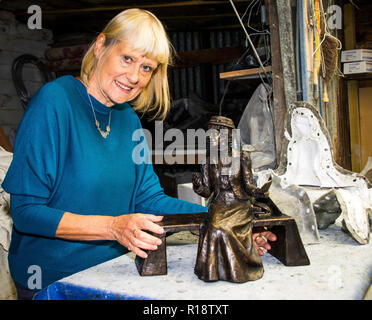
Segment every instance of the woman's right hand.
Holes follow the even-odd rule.
[[[156,234],[163,234],[165,230],[154,222],[160,222],[163,218],[163,216],[159,216],[148,214],[134,213],[136,214],[130,214],[118,216],[113,218],[109,231],[112,235],[113,240],[115,240],[126,247],[137,255],[143,258],[147,258],[147,254],[144,250],[156,250],[162,242],[159,238],[144,231],[146,230]]]

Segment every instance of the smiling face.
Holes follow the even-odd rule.
[[[97,57],[100,57],[98,65],[88,83],[88,92],[103,104],[110,106],[134,100],[148,84],[151,79],[153,73],[159,64],[156,60],[144,56],[142,52],[136,50],[129,44],[123,41],[119,41],[110,48],[107,49],[104,44],[105,40],[105,36],[100,34],[95,44],[94,52]]]

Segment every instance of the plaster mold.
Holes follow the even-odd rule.
[[[354,239],[361,244],[369,243],[370,231],[370,220],[372,204],[372,186],[364,176],[347,170],[336,164],[333,159],[333,149],[329,134],[317,110],[311,105],[305,102],[295,102],[288,112],[282,148],[281,162],[276,170],[268,170],[256,173],[258,177],[257,184],[263,184],[269,175],[273,175],[273,183],[269,191],[272,199],[283,212],[295,218],[300,233],[304,243],[314,243],[319,242],[317,219],[315,211],[325,213],[330,210],[330,214],[334,214],[335,218],[339,212],[339,219],[344,221],[344,226]],[[330,215],[329,224],[321,226],[325,228],[335,222]],[[294,205],[296,201],[302,202],[298,207]],[[286,211],[284,206],[293,207]],[[318,206],[325,206],[324,211]]]
[[[362,175],[366,177],[369,181],[371,184],[372,182],[372,157],[368,157],[368,158],[367,162],[365,166],[361,172]]]
[[[273,174],[273,181],[269,191],[271,200],[275,203],[279,210],[295,219],[303,244],[314,244],[319,242],[319,234],[316,225],[316,220],[309,194],[302,188],[294,184],[283,187],[281,186],[279,177]]]

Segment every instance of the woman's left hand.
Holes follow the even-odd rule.
[[[277,239],[276,235],[273,233],[269,231],[264,231],[260,232],[254,232],[252,236],[253,236],[253,238],[254,244],[259,254],[259,255],[263,256],[267,251],[271,249],[271,247],[268,241],[276,241]]]

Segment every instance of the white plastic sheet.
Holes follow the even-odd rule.
[[[270,110],[268,93],[270,89],[268,85],[260,84],[255,91],[245,109],[238,125],[238,129],[240,129],[241,140],[243,145],[242,148],[251,152],[252,169],[255,171],[266,169],[273,169],[276,165],[275,138],[272,114],[271,110]]]

